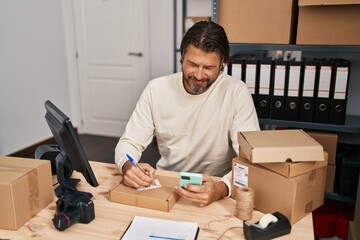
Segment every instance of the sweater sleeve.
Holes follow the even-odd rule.
[[[231,137],[232,145],[238,156],[239,154],[239,146],[237,138],[238,132],[249,131],[259,131],[260,129],[259,123],[252,97],[247,87],[246,87],[239,90],[238,100],[234,102],[236,102],[234,111],[235,111],[233,124],[231,130]],[[223,176],[222,181],[227,185],[228,189],[228,197],[231,196],[231,185],[232,171]]]
[[[127,124],[126,128],[115,149],[115,162],[119,169],[120,173],[122,173],[122,167],[124,163],[128,160],[126,154],[132,156],[135,161],[138,162],[141,156],[141,154],[153,139],[154,125],[152,117],[151,106],[151,94],[150,83],[144,90],[136,105],[135,109],[132,114]]]

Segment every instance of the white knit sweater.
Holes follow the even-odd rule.
[[[121,138],[118,143],[115,150],[115,161],[119,167],[120,173],[124,163],[127,159],[124,154],[129,153],[135,160],[139,160],[142,152],[152,140],[155,135],[161,157],[157,164],[157,168],[167,170],[206,173],[213,176],[223,176],[223,180],[229,189],[229,195],[231,191],[230,185],[231,175],[231,161],[240,152],[237,140],[237,133],[241,131],[252,131],[260,129],[257,116],[251,95],[245,83],[221,72],[218,78],[205,93],[198,95],[191,95],[185,91],[182,81],[182,72],[155,79],[149,82],[141,96]]]

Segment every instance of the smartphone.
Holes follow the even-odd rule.
[[[180,172],[180,180],[179,178],[180,183],[180,187],[184,187],[185,184],[200,185],[202,185],[202,174],[196,173],[184,172]]]

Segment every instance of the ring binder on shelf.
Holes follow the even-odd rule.
[[[258,90],[258,61],[256,60],[245,60],[244,62],[243,69],[242,67],[243,72],[244,80],[253,98],[254,103],[255,107],[256,105]]]
[[[256,107],[258,116],[260,118],[269,118],[270,116],[270,102],[271,98],[270,93],[271,81],[272,61],[270,60],[261,60],[260,59],[258,68],[259,72],[259,80],[258,91]]]
[[[305,60],[303,63],[303,76],[302,83],[300,87],[300,109],[299,120],[301,121],[308,122],[312,122],[313,120],[314,109],[315,99],[315,87],[317,67],[317,63],[315,62]]]
[[[330,96],[332,76],[333,71],[331,70],[333,69],[332,65],[333,65],[332,61],[324,60],[319,62],[318,69],[318,73],[317,90],[315,93],[315,99],[314,118],[314,122],[324,123],[328,123],[329,121]]]
[[[345,124],[346,107],[347,99],[348,84],[350,72],[351,62],[343,59],[338,59],[334,64],[333,72],[334,70],[333,79],[333,83],[331,95],[330,113],[329,118],[329,123],[334,124]]]
[[[286,102],[285,107],[285,120],[296,121],[299,119],[300,93],[300,89],[301,79],[303,78],[302,73],[302,63],[300,62],[290,61],[289,63],[288,70],[289,72],[287,80]]]
[[[272,119],[284,119],[285,117],[285,93],[287,73],[287,62],[283,61],[274,61],[273,72],[273,79],[272,84],[273,82],[271,97],[271,114],[270,114]]]

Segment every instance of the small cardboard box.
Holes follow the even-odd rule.
[[[324,161],[323,148],[321,145],[302,130],[265,130],[261,131],[238,132],[238,141],[240,149],[240,155],[248,159],[254,163],[264,163],[287,162],[321,161]]]
[[[270,1],[266,0],[254,0],[250,1],[240,0],[218,0],[218,23],[225,29],[230,43],[251,43],[274,44],[285,44],[294,43],[296,30],[297,8],[297,1],[293,0],[274,0]]]
[[[272,213],[278,211],[285,215],[289,220],[293,224],[323,204],[324,196],[326,172],[326,166],[321,167],[292,178],[287,178],[264,167],[258,164],[253,164],[246,159],[241,157],[235,157],[233,161],[232,193],[231,197],[236,199],[236,191],[237,187],[250,187],[254,192],[254,207],[261,212],[266,213]]]
[[[333,45],[360,45],[360,0],[299,0],[298,4],[299,6],[298,24],[296,44],[310,44]]]
[[[289,178],[297,176],[306,173],[315,169],[323,167],[327,165],[327,161],[314,161],[312,162],[293,162],[287,163],[289,162],[283,163],[260,163],[260,165],[264,166],[264,167],[284,176]],[[324,154],[324,159],[328,159],[328,155],[325,151]]]
[[[338,139],[338,135],[339,134],[330,132],[314,131],[306,131],[307,135],[308,134],[319,143],[323,146],[324,152],[325,150],[328,154],[328,164],[332,165],[336,165],[336,155]]]
[[[50,161],[33,159],[9,157],[0,156],[0,229],[16,230],[29,220],[50,203],[54,200],[53,182]]]
[[[145,190],[140,191],[126,186],[121,183],[111,190],[110,189],[109,195],[110,201],[129,205],[162,211],[169,212],[175,203],[179,200],[180,196],[175,192],[174,186],[179,184],[179,177],[172,177],[158,174],[156,177],[160,182],[161,186],[160,188]]]

